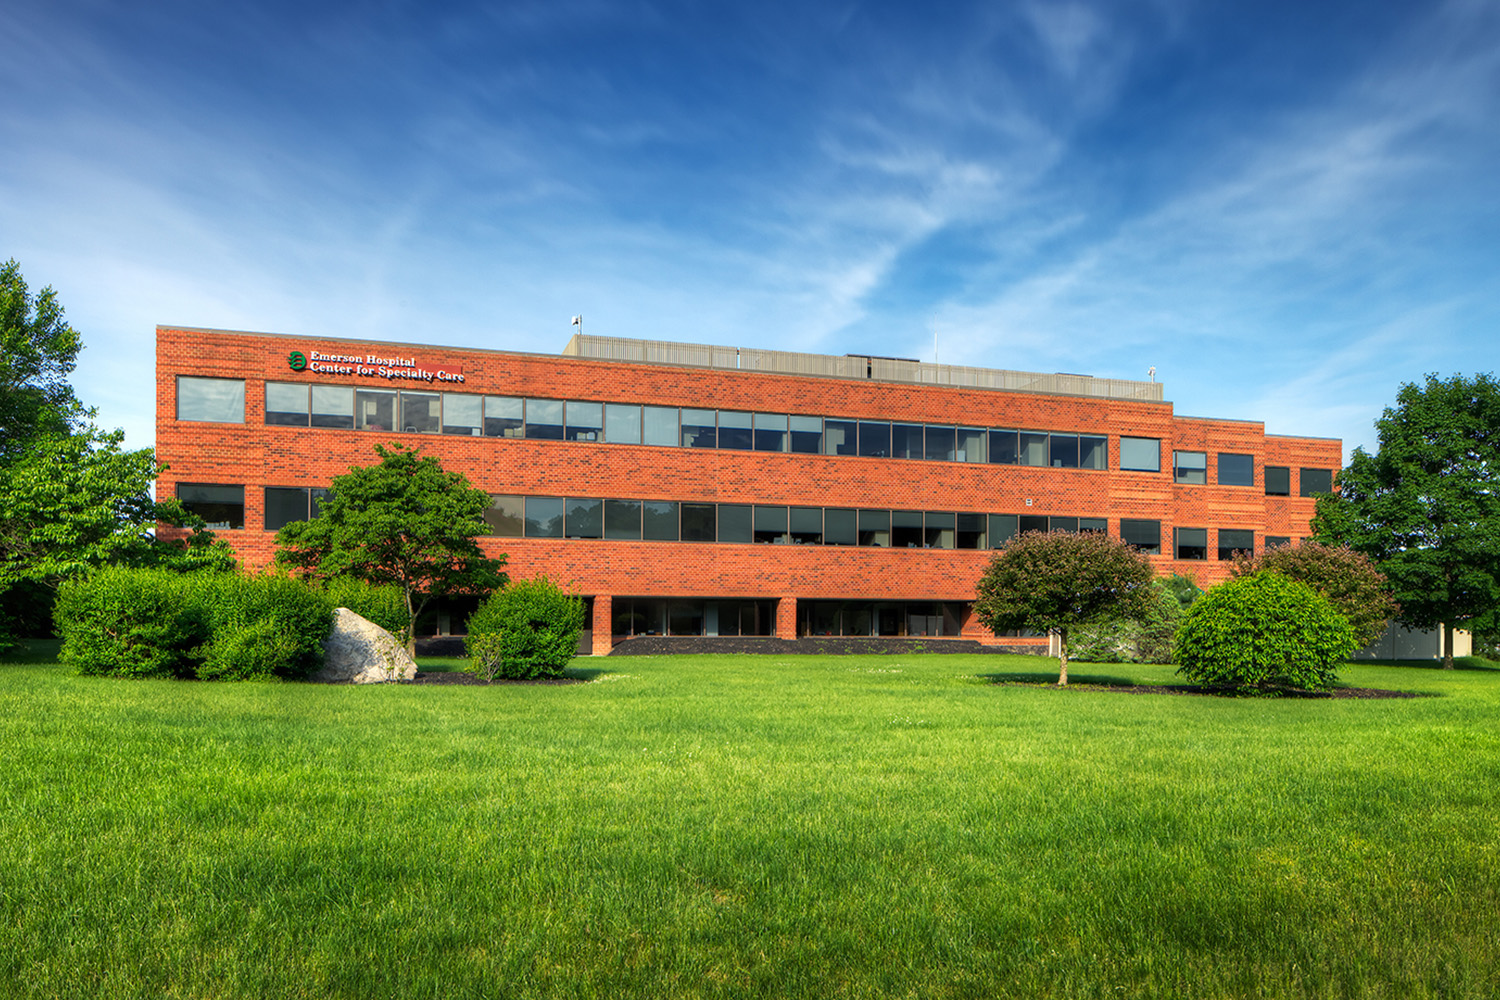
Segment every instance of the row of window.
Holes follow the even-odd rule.
[[[775,636],[775,601],[759,599],[716,599],[617,597],[612,600],[611,632],[616,636]],[[924,601],[821,601],[799,601],[796,627],[798,636],[901,637],[959,636],[967,606],[960,602]]]
[[[655,500],[503,496],[494,496],[484,517],[494,537],[634,540],[953,549],[997,549],[1020,531],[1106,532],[1106,519],[1090,517],[700,503]],[[180,483],[176,494],[186,509],[203,517],[214,528],[244,528],[244,486]],[[265,487],[264,526],[267,531],[316,516],[329,491],[312,488]],[[1161,554],[1160,520],[1120,519],[1120,537],[1144,553]],[[1171,553],[1178,560],[1209,559],[1208,528],[1174,528]],[[1222,528],[1217,531],[1217,559],[1226,560],[1238,552],[1254,552],[1254,531]],[[1289,543],[1290,537],[1267,536],[1266,548]]]

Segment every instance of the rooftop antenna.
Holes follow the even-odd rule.
[[[1155,365],[1148,368],[1148,374],[1152,383],[1156,382],[1155,381],[1156,369]]]
[[[572,326],[578,327],[578,332],[581,336],[583,332],[582,322],[583,318],[581,314],[573,317],[571,323]]]
[[[939,345],[938,341],[939,335],[936,329],[934,331],[934,363],[935,365],[939,363]]]

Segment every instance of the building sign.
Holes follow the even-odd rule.
[[[307,371],[329,375],[351,375],[389,380],[403,380],[429,382],[461,383],[466,380],[461,366],[450,365],[423,367],[415,358],[387,357],[373,354],[359,355],[328,354],[315,351],[306,352],[294,350],[288,355],[287,364],[294,371]]]

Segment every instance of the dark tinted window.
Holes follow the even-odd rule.
[[[1218,560],[1229,560],[1237,553],[1253,555],[1254,538],[1252,530],[1226,529],[1219,529],[1218,534]]]
[[[564,435],[564,410],[563,401],[557,400],[527,399],[525,408],[526,422],[525,435],[527,439],[562,440]]]
[[[761,451],[784,452],[788,450],[788,417],[784,414],[764,414],[756,413],[754,417],[754,442],[755,450]]]
[[[1052,434],[1050,439],[1051,459],[1051,467],[1074,468],[1079,467],[1079,444],[1077,435]]]
[[[197,484],[179,483],[176,488],[176,496],[185,509],[203,518],[210,529],[238,529],[244,527],[244,487],[240,485]]]
[[[892,425],[892,456],[897,458],[912,459],[920,459],[924,456],[923,445],[923,426],[919,424],[904,424],[898,423]]]
[[[823,540],[823,509],[815,507],[792,507],[790,511],[790,539],[793,544],[820,544]]]
[[[390,431],[396,428],[396,392],[385,390],[357,390],[355,395],[356,429],[374,431]]]
[[[1217,458],[1219,485],[1238,486],[1253,486],[1254,474],[1254,460],[1253,455],[1220,453]]]
[[[778,506],[758,506],[754,506],[754,530],[753,541],[757,543],[767,543],[776,544],[788,542],[788,516],[786,507]]]
[[[972,513],[958,513],[956,517],[956,546],[961,549],[982,549],[987,547],[987,519],[985,515]]]
[[[1121,539],[1143,553],[1159,554],[1161,550],[1161,525],[1159,520],[1122,519],[1120,533]]]
[[[890,512],[883,510],[860,510],[858,514],[859,528],[859,546],[890,547]]]
[[[1312,497],[1318,494],[1332,492],[1332,471],[1327,469],[1300,468],[1299,472],[1300,492],[1301,497]]]
[[[860,421],[859,426],[859,455],[867,457],[889,457],[891,452],[891,435],[889,423],[880,422]]]
[[[1266,466],[1264,470],[1264,491],[1266,495],[1290,495],[1290,471],[1288,467]]]
[[[823,440],[825,453],[831,455],[853,455],[857,453],[857,423],[853,421],[828,419],[824,422],[824,436]]]
[[[1019,454],[1019,464],[1029,466],[1045,466],[1049,465],[1048,452],[1049,435],[1045,433],[1027,432],[1018,432]]]
[[[724,449],[743,450],[751,450],[755,446],[753,428],[753,415],[747,412],[721,411],[719,415],[719,447]]]
[[[1105,437],[1079,435],[1080,458],[1079,467],[1089,469],[1107,469],[1108,441]]]
[[[407,391],[402,391],[401,396],[401,426],[404,431],[410,433],[441,433],[441,394]]]
[[[834,545],[856,545],[858,541],[857,514],[855,510],[850,509],[828,508],[824,510],[824,543]]]
[[[1107,523],[1105,519],[1101,518],[1079,518],[1079,523],[1078,530],[1083,533],[1105,533],[1107,530]]]
[[[642,530],[642,537],[648,540],[675,541],[679,540],[679,506],[677,502],[665,501],[643,501],[642,506],[643,521]]]
[[[712,410],[682,408],[681,413],[681,442],[683,447],[698,448],[715,448],[717,444],[716,423],[716,412]]]
[[[717,540],[718,536],[715,512],[715,506],[711,504],[691,504],[683,503],[681,507],[681,537],[683,541],[702,542],[711,542]]]
[[[753,508],[749,505],[721,504],[718,508],[718,538],[719,542],[742,543],[749,543],[753,541],[753,521],[752,512]]]
[[[999,548],[1018,533],[1018,519],[1016,515],[998,514],[990,514],[988,518],[988,547],[993,548]]]
[[[956,547],[955,534],[955,514],[948,512],[926,512],[924,516],[924,546],[930,548],[952,549]]]
[[[1017,432],[1009,430],[995,430],[989,432],[989,463],[994,464],[1013,465],[1019,463],[1018,455]]]
[[[264,530],[274,531],[289,523],[308,520],[310,515],[309,491],[305,488],[283,488],[267,487],[264,491]]]
[[[950,461],[954,459],[955,450],[956,428],[947,426],[930,425],[926,427],[925,456],[928,460]]]
[[[890,526],[891,530],[891,546],[895,548],[919,548],[923,546],[923,514],[919,511],[898,511],[891,512]]]
[[[603,537],[603,501],[599,499],[574,498],[566,501],[565,535],[570,538],[588,538],[593,539]]]
[[[1032,531],[1047,532],[1050,528],[1050,518],[1042,515],[1020,515],[1019,520],[1019,531],[1023,533]]]
[[[1208,556],[1207,543],[1207,529],[1197,528],[1176,528],[1175,533],[1175,540],[1176,558],[1180,560],[1206,560]]]
[[[527,538],[559,538],[563,536],[564,516],[564,502],[563,498],[527,497],[525,503],[525,533]]]
[[[794,415],[790,417],[790,452],[806,454],[822,454],[822,430],[823,422],[821,417],[798,416]]]
[[[604,502],[604,537],[611,539],[630,540],[639,540],[642,536],[642,505],[640,501],[611,499]]]
[[[518,438],[524,435],[523,409],[525,400],[515,397],[486,396],[484,400],[484,432],[485,436]]]
[[[491,534],[498,537],[522,537],[524,532],[525,514],[525,499],[518,496],[491,496],[491,506],[484,512],[484,520],[491,530]]]

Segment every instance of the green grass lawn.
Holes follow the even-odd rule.
[[[1500,670],[1349,666],[1347,684],[1433,694],[1412,700],[1234,700],[1001,685],[994,680],[1055,677],[1036,658],[963,656],[617,658],[575,661],[575,686],[331,686],[102,680],[73,676],[43,652],[0,667],[0,996],[73,997],[1318,997],[1495,997],[1500,991]],[[1075,663],[1072,680],[1167,683],[1172,668]]]

